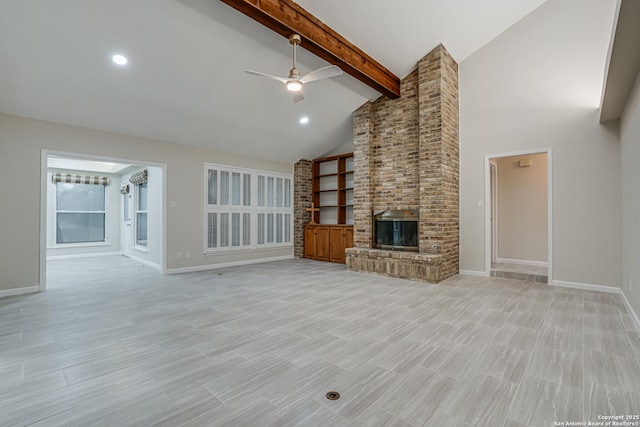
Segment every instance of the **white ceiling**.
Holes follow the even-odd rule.
[[[305,85],[305,100],[295,104],[280,83],[244,74],[244,68],[285,76],[291,66],[291,48],[287,40],[217,0],[113,0],[96,2],[83,0],[3,0],[0,4],[0,112],[129,135],[246,154],[257,157],[286,161],[323,156],[352,139],[351,113],[368,99],[379,97],[378,93],[348,75]],[[459,63],[547,0],[406,0],[394,3],[381,0],[301,0],[297,2],[402,78],[411,71],[419,59],[441,42]],[[298,62],[302,74],[329,64],[300,48]],[[109,59],[115,53],[127,55],[129,63],[121,69]],[[303,114],[311,118],[304,127],[297,122]]]

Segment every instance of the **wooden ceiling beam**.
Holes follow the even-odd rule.
[[[292,34],[299,34],[302,40],[301,46],[326,61],[339,67],[347,73],[388,97],[394,99],[400,97],[400,79],[364,52],[303,8],[291,0],[221,0],[221,1],[287,38]]]

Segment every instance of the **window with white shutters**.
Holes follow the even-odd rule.
[[[205,253],[250,250],[273,247],[292,247],[292,193],[292,177],[289,175],[237,168],[212,164],[205,164],[205,177]]]
[[[271,175],[258,172],[258,186],[257,190],[258,194],[257,213],[258,213],[257,238],[257,242],[258,246],[289,246],[292,244],[291,239],[291,218],[292,214],[291,193],[291,188],[292,178],[289,176]]]

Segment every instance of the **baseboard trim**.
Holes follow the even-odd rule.
[[[640,319],[635,311],[631,305],[630,301],[627,298],[623,290],[620,293],[632,318],[633,319],[638,333],[640,333]]]
[[[548,268],[548,262],[536,261],[521,260],[515,259],[497,258],[496,261],[498,263],[514,264],[519,265],[535,266]]]
[[[132,255],[129,258],[146,266],[156,269],[161,272],[162,272],[161,266],[148,260]]]
[[[462,275],[468,276],[472,276],[487,277],[488,276],[486,272],[482,271],[468,270],[459,270],[459,274]]]
[[[214,264],[189,267],[167,269],[165,274],[178,274],[183,273],[203,271],[229,267],[239,266],[263,263],[277,261],[294,259],[294,255],[286,255],[275,257],[263,258],[251,260],[246,260]]]
[[[622,293],[621,289],[617,287],[601,285],[590,284],[575,282],[553,280],[549,285],[553,286],[569,288],[584,290],[594,291],[607,293],[620,294]]]
[[[28,286],[30,287],[16,288],[4,290],[0,290],[0,298],[18,295],[34,293],[40,292],[40,287],[38,286]]]
[[[121,255],[121,252],[100,252],[96,253],[78,254],[61,255],[57,255],[47,256],[47,261],[61,260],[66,259],[82,258],[86,258],[106,256],[110,256]]]

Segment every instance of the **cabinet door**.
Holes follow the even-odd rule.
[[[315,235],[315,227],[305,227],[304,234],[304,258],[315,258],[315,245],[316,247],[315,240],[316,242]]]
[[[331,261],[336,262],[344,262],[345,260],[344,239],[345,241],[345,229],[342,227],[330,227],[330,255]]]
[[[329,227],[315,227],[315,259],[326,261],[330,258],[329,250],[330,248],[329,244],[330,240],[329,231]]]
[[[345,233],[344,248],[350,248],[354,246],[353,230],[352,226],[347,228],[345,227],[344,231]]]

